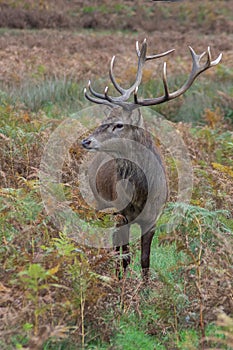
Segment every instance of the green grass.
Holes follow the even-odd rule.
[[[69,114],[78,111],[82,106],[82,100],[84,100],[83,93],[83,85],[77,83],[71,79],[66,78],[62,79],[50,78],[38,82],[30,83],[26,82],[17,87],[12,86],[8,87],[3,85],[0,90],[0,102],[6,104],[15,105],[21,103],[28,110],[35,112],[42,110],[46,112],[47,116],[57,117],[62,114]]]

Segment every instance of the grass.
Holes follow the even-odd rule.
[[[5,86],[3,85],[0,91],[0,101],[5,104],[16,105],[20,103],[23,104],[24,108],[33,112],[37,112],[41,110],[45,111],[48,116],[54,116],[58,117],[59,113],[68,114],[76,112],[81,106],[80,102],[83,98],[83,90],[82,85],[77,83],[71,79],[65,78],[61,79],[55,78],[48,78],[50,79],[45,79],[39,82],[30,83],[26,82],[17,87],[13,86]]]

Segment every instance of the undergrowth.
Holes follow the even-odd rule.
[[[183,31],[192,28],[197,28],[205,33],[224,31],[231,33],[231,27],[229,23],[232,20],[231,7],[228,0],[222,0],[221,6],[217,6],[216,1],[205,0],[192,2],[175,1],[171,4],[166,1],[160,2],[155,0],[151,3],[141,4],[139,0],[135,2],[129,1],[121,3],[114,1],[104,1],[96,0],[95,3],[86,0],[81,3],[67,1],[41,0],[38,2],[31,0],[1,0],[0,5],[2,5],[1,25],[4,27],[19,28],[71,28],[76,30],[81,28],[108,29],[110,28],[116,30],[120,28],[133,31],[140,30],[152,31],[161,26],[160,30],[167,30],[168,20],[175,19],[173,23]]]
[[[0,93],[0,98],[1,102],[13,106],[18,104],[22,104],[26,110],[37,112],[41,110],[44,110],[48,116],[58,116],[62,113],[73,113],[81,108],[81,103],[83,95],[83,88],[81,84],[77,84],[74,80],[67,78],[51,78],[53,77],[35,82],[25,82],[17,86],[11,86],[3,84]]]
[[[0,175],[0,199],[1,279],[0,288],[1,348],[7,350],[25,347],[29,349],[137,349],[229,349],[233,349],[232,328],[233,307],[232,300],[233,263],[232,259],[233,237],[233,226],[232,209],[233,187],[232,90],[225,72],[220,71],[221,78],[221,92],[214,98],[215,85],[200,84],[184,98],[164,108],[162,112],[172,120],[196,121],[192,124],[180,122],[176,126],[188,148],[194,172],[194,187],[190,204],[176,203],[176,168],[167,155],[168,174],[171,190],[170,200],[158,223],[151,253],[151,277],[147,286],[143,284],[140,274],[138,240],[132,244],[132,261],[126,278],[117,281],[114,274],[115,258],[112,252],[82,246],[57,229],[46,213],[41,199],[38,175],[42,152],[49,136],[65,115],[73,112],[81,102],[74,102],[81,90],[78,84],[69,80],[57,81],[46,81],[40,86],[25,86],[23,90],[1,88],[0,151],[1,162]],[[74,209],[97,227],[108,227],[112,216],[98,215],[81,206],[80,194],[74,190],[75,200],[68,191],[67,197]],[[63,170],[66,186],[72,187],[75,169],[68,169],[73,163],[67,163]],[[82,159],[81,147],[70,155],[76,158],[76,166]],[[144,91],[147,95],[154,94],[154,86],[149,80]],[[167,225],[179,218],[179,223],[168,232]],[[197,99],[201,105],[195,110],[189,102]],[[174,120],[174,111],[178,105],[180,113]],[[180,85],[181,76],[173,80]]]

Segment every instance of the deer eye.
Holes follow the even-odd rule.
[[[114,129],[115,130],[116,129],[121,130],[119,129],[123,129],[124,125],[125,124],[119,122],[115,124]]]

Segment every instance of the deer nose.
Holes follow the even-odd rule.
[[[91,141],[89,138],[85,138],[87,139],[82,140],[82,146],[86,148],[88,148],[89,145],[90,147]]]

